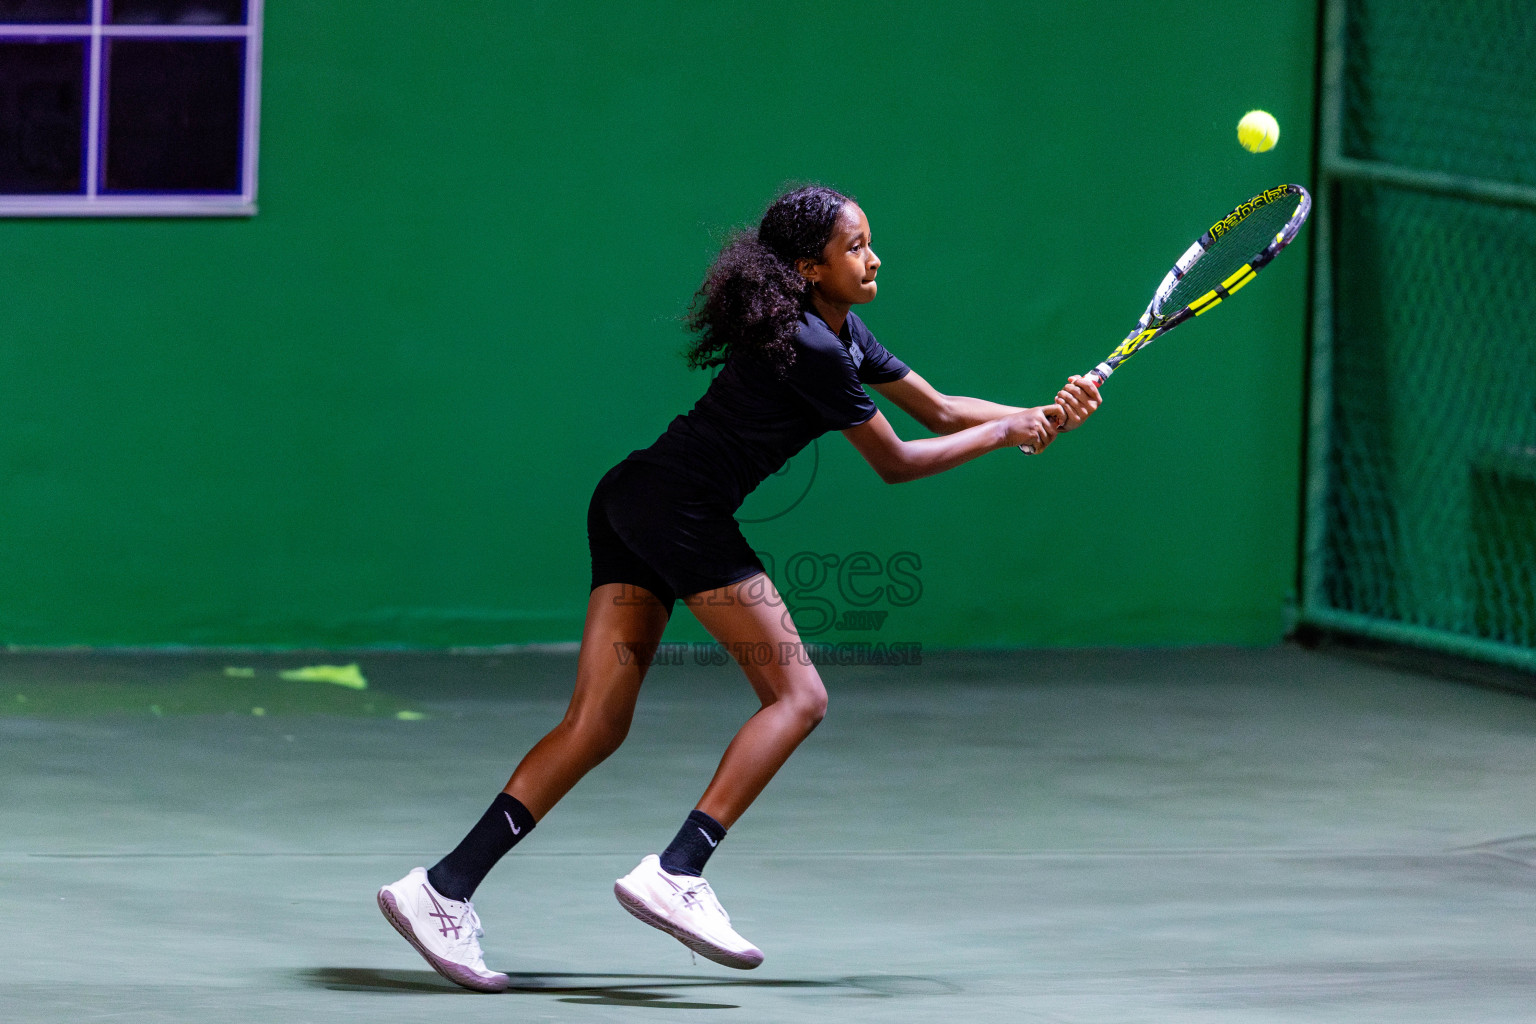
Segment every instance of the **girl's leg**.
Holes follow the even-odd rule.
[[[761,701],[761,708],[736,733],[696,808],[728,828],[732,826],[797,747],[825,716],[828,696],[817,671],[811,663],[781,596],[766,575],[758,575],[727,587],[691,596],[684,602],[716,640],[734,656]]]
[[[576,685],[564,719],[524,756],[503,791],[523,803],[536,820],[544,816],[582,777],[614,752],[627,735],[642,681],[668,621],[668,607],[647,591],[628,584],[608,584],[594,589],[590,595],[578,662]]]
[[[810,663],[781,597],[766,576],[760,574],[740,583],[689,597],[685,602],[711,634],[734,655],[763,705],[734,736],[698,806],[660,857],[650,856],[614,886],[617,898],[636,917],[673,935],[694,951],[724,966],[747,969],[761,965],[763,953],[731,927],[728,916],[700,874],[711,852],[799,744],[824,717],[827,695],[817,672]]]
[[[527,753],[506,786],[460,843],[427,872],[429,881],[441,894],[466,902],[495,864],[530,832],[537,823],[579,779],[617,749],[627,733],[640,686],[666,624],[669,608],[647,591],[630,585],[610,584],[596,588],[590,595],[574,693],[564,719]]]
[[[469,899],[487,872],[583,775],[614,751],[626,735],[640,686],[668,619],[669,608],[647,591],[633,586],[613,584],[596,588],[590,595],[574,694],[564,719],[524,757],[505,789],[460,844],[429,871],[418,867],[398,882],[380,889],[377,902],[388,920],[439,973],[465,987],[490,993],[506,990],[509,976],[486,968],[478,941],[479,923]]]

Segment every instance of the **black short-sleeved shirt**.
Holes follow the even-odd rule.
[[[859,318],[850,312],[837,335],[815,313],[805,312],[795,343],[796,357],[785,378],[778,378],[773,369],[750,357],[729,356],[703,396],[688,413],[676,417],[653,446],[631,453],[628,459],[663,466],[710,487],[734,511],[754,488],[822,433],[858,426],[872,418],[878,410],[862,385],[895,381],[905,376],[910,368],[882,347]]]

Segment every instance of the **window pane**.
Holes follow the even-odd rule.
[[[245,0],[108,0],[107,22],[118,24],[202,25],[245,24]]]
[[[182,40],[116,39],[108,41],[107,88],[108,118],[106,128],[103,185],[106,190],[239,192],[243,126],[244,42],[240,40]]]
[[[0,42],[0,194],[83,193],[83,131],[85,43],[79,42]]]
[[[91,22],[91,0],[0,0],[0,24],[58,24]]]

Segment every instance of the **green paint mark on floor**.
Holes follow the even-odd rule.
[[[187,672],[151,679],[119,679],[98,677],[60,678],[42,674],[32,678],[7,672],[0,680],[0,704],[0,717],[71,718],[122,715],[157,717],[195,715],[285,716],[318,714],[351,717],[372,717],[417,720],[424,716],[409,703],[381,692],[334,685],[316,686],[312,679],[289,679],[272,670],[233,674],[226,671],[191,666]]]

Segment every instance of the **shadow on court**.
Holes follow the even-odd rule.
[[[684,990],[711,989],[719,990],[772,989],[845,990],[843,994],[878,998],[899,996],[950,995],[960,992],[959,986],[935,978],[897,975],[850,976],[831,980],[807,980],[760,978],[718,980],[680,975],[575,973],[511,973],[508,994],[529,994],[564,997],[558,1001],[579,1004],[636,1006],[673,1009],[737,1009],[740,1004],[678,1000]],[[473,995],[429,971],[380,970],[369,968],[324,967],[297,971],[296,976],[307,985],[336,991],[359,992]]]

